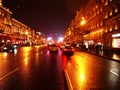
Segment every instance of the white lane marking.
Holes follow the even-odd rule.
[[[67,72],[67,70],[64,70],[66,79],[67,81],[67,83],[69,90],[73,90],[73,87],[71,81]]]
[[[15,72],[19,70],[19,68],[17,68],[13,70],[5,75],[1,77],[0,76],[0,81],[7,77]]]

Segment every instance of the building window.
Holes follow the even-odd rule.
[[[108,4],[108,0],[105,1],[105,6],[109,5]]]
[[[108,31],[107,27],[106,29],[105,27],[104,32],[107,33]]]
[[[110,16],[112,16],[112,10],[110,10]]]
[[[99,14],[99,8],[97,11],[97,14]]]
[[[118,11],[118,7],[116,5],[115,10],[114,12],[117,13]]]
[[[4,16],[4,13],[2,13],[2,16]]]
[[[103,25],[102,19],[100,22],[100,25]]]
[[[106,20],[108,17],[108,13],[106,11],[105,18]]]
[[[112,26],[111,24],[109,31],[111,32],[112,30]]]
[[[117,22],[115,25],[115,30],[119,29],[118,28]]]

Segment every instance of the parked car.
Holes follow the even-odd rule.
[[[50,45],[48,49],[49,49],[50,52],[58,52],[59,48],[57,45],[53,44],[51,45]]]
[[[4,45],[0,47],[0,51],[5,52],[14,52],[15,47],[13,46],[15,45],[9,44],[4,44]]]
[[[65,46],[65,48],[63,50],[63,54],[66,55],[74,55],[74,52],[75,50],[72,46],[68,45],[69,46]]]

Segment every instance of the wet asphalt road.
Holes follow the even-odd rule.
[[[18,50],[18,52],[12,53],[6,53],[0,52],[0,90],[68,90],[65,77],[63,70],[64,69],[66,69],[70,79],[73,86],[73,90],[119,90],[120,82],[120,63],[106,58],[100,57],[97,56],[89,53],[81,52],[75,52],[75,54],[69,58],[64,55],[63,56],[61,50],[57,53],[51,53],[48,51],[42,50],[44,49],[39,46],[34,46],[36,47],[23,47]]]
[[[64,64],[63,57],[61,53],[62,52],[56,53],[50,53],[49,51],[45,52],[40,46],[35,46],[37,47],[23,47],[18,50],[18,52],[14,53],[6,53],[0,52],[0,57],[1,55],[0,62],[0,90],[68,90],[67,86],[66,81],[63,70],[63,62]]]
[[[72,90],[120,90],[120,63],[110,59],[106,58],[100,56],[100,57],[89,53],[83,52],[75,52],[74,56],[71,57],[69,62],[67,63],[66,68],[67,69],[65,69],[70,80],[71,87],[68,88],[72,88]]]

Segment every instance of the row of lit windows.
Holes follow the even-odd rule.
[[[91,19],[95,17],[97,15],[101,15],[100,11],[101,12],[102,12],[104,7],[100,6],[99,9],[97,5],[95,10],[95,8],[94,7],[93,11],[90,12],[90,14],[88,14]],[[118,9],[119,5],[117,6],[110,9],[111,10],[106,10],[106,15],[105,13],[104,18],[108,18],[108,17],[113,15],[117,13],[118,13],[119,9],[119,7]],[[88,17],[87,15],[86,17]],[[104,10],[105,10],[105,9],[104,8]]]
[[[105,33],[110,32],[114,30],[118,30],[120,26],[120,21],[117,22],[113,23],[112,23],[106,26],[106,29],[104,31]]]
[[[107,29],[105,29],[105,33],[107,33],[109,31],[110,32],[114,30],[118,30],[118,27],[120,27],[120,23],[119,25],[120,21],[115,23],[112,23],[108,25],[107,24]],[[102,20],[101,22],[96,23],[92,24],[94,23],[91,23],[90,27],[87,28],[90,28],[91,30],[94,29],[101,27],[103,24]]]
[[[93,21],[88,23],[92,24],[89,26],[92,26],[88,28],[93,29],[94,29],[99,27],[103,25],[102,17],[104,19],[105,18],[106,19],[112,16],[113,16],[118,13],[119,14],[118,10],[119,12],[119,2],[117,6],[116,4],[116,6],[111,8],[112,9],[107,10],[107,8],[105,14],[104,13],[104,11],[102,14],[104,14],[105,15],[102,15],[101,14],[100,12],[102,12],[104,7],[99,7],[97,4],[94,9],[93,7],[93,10],[89,13],[91,14],[87,14],[86,18],[89,18],[89,20]],[[100,17],[101,18],[95,17],[97,18],[94,17],[98,14],[101,15]],[[102,2],[108,2],[108,0],[102,0]],[[112,0],[109,1],[111,2]],[[96,19],[97,21],[94,20]],[[91,23],[94,22],[96,23]],[[102,6],[102,5],[101,4],[101,6]],[[105,10],[105,9],[104,8],[104,10]],[[99,22],[99,20],[100,20],[100,21]],[[117,26],[116,25],[116,27],[117,27]]]
[[[101,40],[99,39],[102,39],[102,35],[104,35],[100,32],[92,34],[84,35],[84,39],[90,40],[91,39],[92,40],[97,39]]]
[[[117,6],[113,8],[112,8],[109,10],[107,10],[104,18],[106,18],[106,19],[110,16],[112,16],[117,13],[118,13],[118,6]]]
[[[110,2],[114,1],[112,0],[102,0],[102,4],[103,2],[106,7],[109,3]]]

